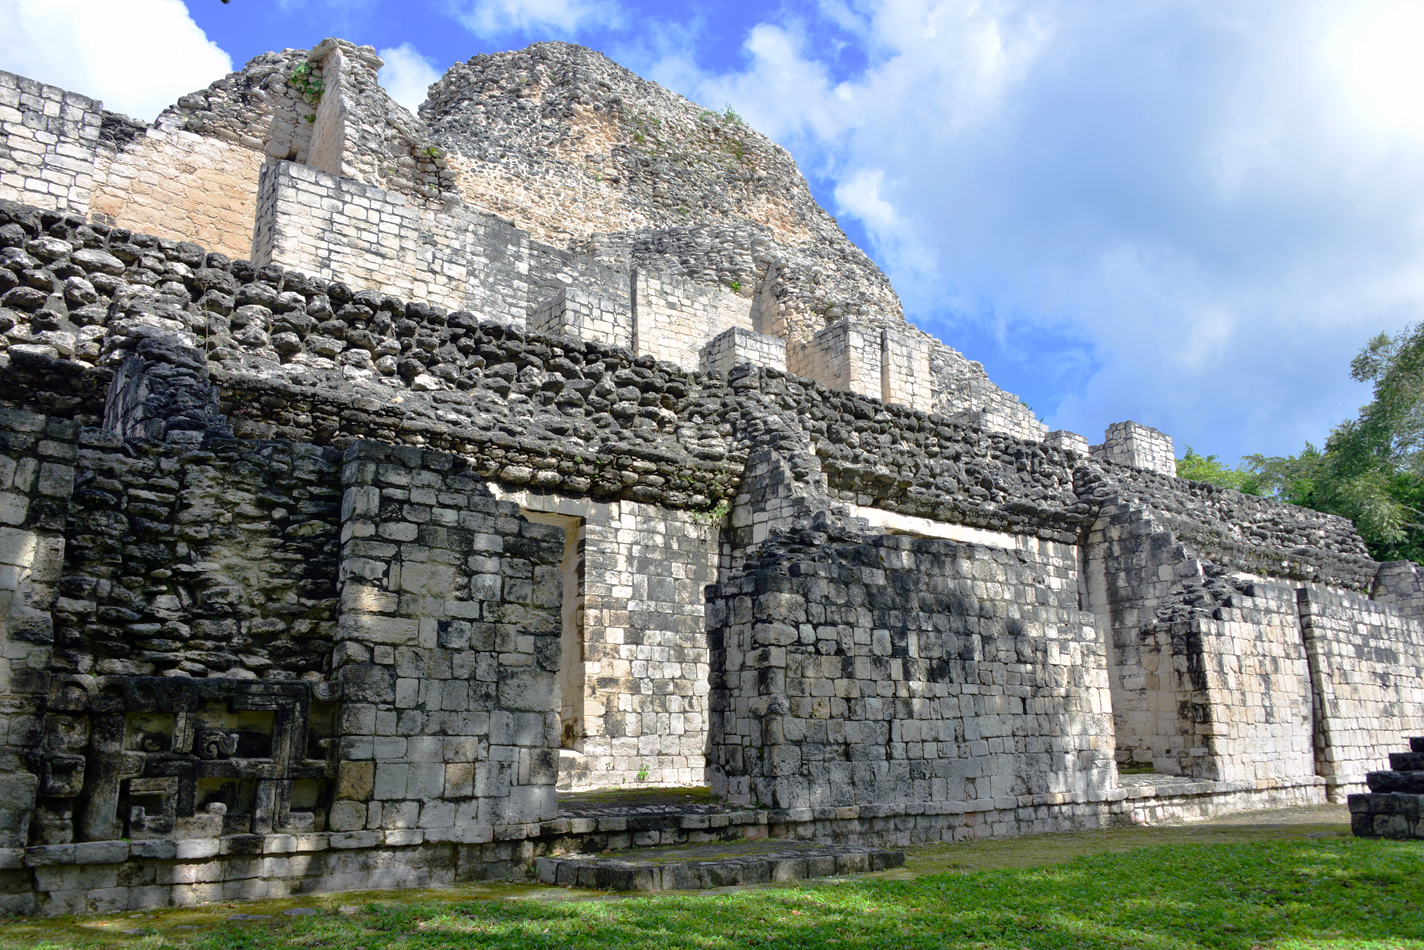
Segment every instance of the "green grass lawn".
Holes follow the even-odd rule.
[[[521,948],[737,948],[746,947],[905,948],[957,947],[1011,950],[1070,947],[1157,950],[1293,948],[1424,948],[1424,844],[1359,840],[1332,834],[1223,844],[1176,843],[1079,856],[1057,864],[892,876],[751,889],[726,893],[613,899],[517,886],[366,896],[359,903],[342,894],[305,902],[323,913],[299,918],[245,905],[218,908],[225,914],[258,911],[273,915],[262,920],[235,922],[208,915],[201,924],[174,924],[192,911],[0,924],[0,948],[60,948],[90,946],[224,948]],[[563,899],[533,899],[539,893],[557,894]],[[1021,839],[1020,851],[1032,851],[1032,841]]]

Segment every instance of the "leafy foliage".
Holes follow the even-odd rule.
[[[1177,462],[1177,473],[1178,477],[1234,489],[1251,495],[1260,495],[1266,493],[1267,487],[1260,474],[1248,468],[1233,469],[1220,462],[1216,455],[1200,456],[1188,444],[1185,456]]]
[[[1271,492],[1284,500],[1353,519],[1375,558],[1382,560],[1409,559],[1424,562],[1424,441],[1424,325],[1415,325],[1392,337],[1383,333],[1375,337],[1351,363],[1351,375],[1356,381],[1373,383],[1373,398],[1355,419],[1343,422],[1332,431],[1322,451],[1309,443],[1299,455],[1283,457],[1249,456],[1249,465]]]

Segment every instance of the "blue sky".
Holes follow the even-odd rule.
[[[427,83],[454,61],[551,37],[583,43],[711,108],[731,107],[794,154],[819,200],[890,275],[912,320],[985,366],[996,383],[1024,398],[1048,423],[1099,439],[1106,424],[1130,417],[1231,462],[1247,452],[1288,453],[1324,436],[1369,397],[1348,375],[1348,361],[1371,336],[1424,319],[1424,0],[1255,0],[1238,4],[1188,0],[801,0],[779,3],[639,3],[616,0],[188,0],[0,0],[0,66],[101,98],[109,107],[150,119],[166,104],[269,48],[308,47],[329,34],[375,45],[388,62],[381,77],[394,96],[413,104]]]

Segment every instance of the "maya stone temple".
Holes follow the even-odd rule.
[[[1424,577],[1413,562],[1376,563],[1348,520],[1176,477],[1171,438],[1133,421],[1108,424],[1100,442],[1046,427],[960,353],[907,323],[892,285],[816,203],[788,153],[729,114],[709,112],[582,47],[547,42],[454,65],[414,116],[380,89],[374,49],[332,40],[267,54],[142,124],[75,93],[0,72],[0,912],[57,914],[499,878],[618,885],[565,859],[609,849],[760,838],[811,846],[791,875],[879,866],[888,847],[969,837],[1091,828],[1350,799],[1357,834],[1423,837],[1424,733]],[[687,807],[597,805],[577,792],[604,787],[709,787]]]

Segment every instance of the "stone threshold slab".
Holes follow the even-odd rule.
[[[879,871],[904,865],[904,852],[875,848],[773,840],[716,843],[665,848],[634,849],[606,854],[577,854],[536,859],[538,878],[544,884],[600,890],[635,891],[703,890],[717,887],[784,882],[836,875]]]

